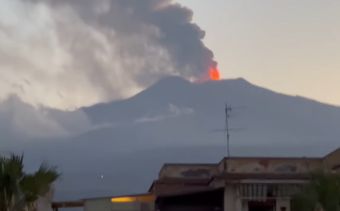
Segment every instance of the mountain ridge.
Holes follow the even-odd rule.
[[[218,162],[225,154],[226,141],[223,131],[225,124],[224,106],[226,102],[235,109],[231,112],[230,122],[231,128],[240,128],[240,131],[231,131],[231,137],[230,148],[233,156],[321,156],[339,147],[340,129],[340,107],[326,105],[316,101],[295,96],[284,95],[252,84],[243,79],[237,79],[217,81],[210,81],[203,83],[193,83],[177,77],[171,77],[162,80],[147,89],[128,99],[95,105],[60,115],[59,112],[53,112],[54,119],[68,130],[70,126],[77,128],[73,125],[86,123],[79,132],[67,138],[50,140],[44,144],[42,140],[34,141],[17,146],[16,150],[25,153],[29,167],[34,166],[41,159],[47,160],[58,166],[63,174],[63,179],[57,184],[57,199],[64,199],[76,198],[104,195],[111,195],[145,191],[153,179],[157,178],[157,173],[162,164],[168,162]],[[68,118],[71,114],[78,118],[78,122]],[[83,127],[88,129],[83,132]],[[100,179],[103,174],[105,179]],[[138,179],[139,183],[135,184]]]

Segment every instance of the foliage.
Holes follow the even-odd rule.
[[[292,200],[292,211],[313,211],[317,210],[330,211],[340,211],[340,177],[338,174],[334,174],[320,171],[312,174],[311,181],[304,189],[301,193],[297,194]]]
[[[42,164],[39,169],[39,170],[34,173],[30,174],[24,172],[23,156],[12,155],[9,157],[0,156],[0,211],[22,211],[35,210],[35,203],[38,198],[47,194],[50,189],[51,184],[59,177],[59,173],[57,172],[55,168],[48,167],[46,164]]]

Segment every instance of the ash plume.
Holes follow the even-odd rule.
[[[203,43],[205,32],[192,22],[193,11],[169,0],[16,0],[10,1],[0,0],[2,4],[17,12],[15,17],[0,10],[0,34],[2,38],[0,42],[0,51],[2,90],[0,98],[4,98],[10,94],[16,94],[27,102],[61,108],[72,108],[123,97],[130,95],[167,75],[178,75],[187,78],[198,78],[205,74],[211,66],[216,66],[212,53]]]

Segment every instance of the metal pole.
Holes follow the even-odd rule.
[[[225,128],[227,143],[227,158],[231,157],[230,156],[230,138],[229,123],[229,112],[231,112],[232,108],[227,106],[229,105],[227,104],[226,103],[225,110]]]

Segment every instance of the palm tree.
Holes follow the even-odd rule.
[[[39,197],[44,196],[50,189],[52,183],[59,177],[59,173],[55,169],[50,167],[43,163],[35,173],[29,174],[25,173],[23,169],[23,156],[12,155],[9,157],[0,156],[0,211],[31,211],[35,210],[35,203]]]
[[[295,196],[292,200],[292,210],[295,211],[340,211],[340,175],[336,174],[324,172],[317,172],[311,175],[311,182],[306,186],[302,192]]]

